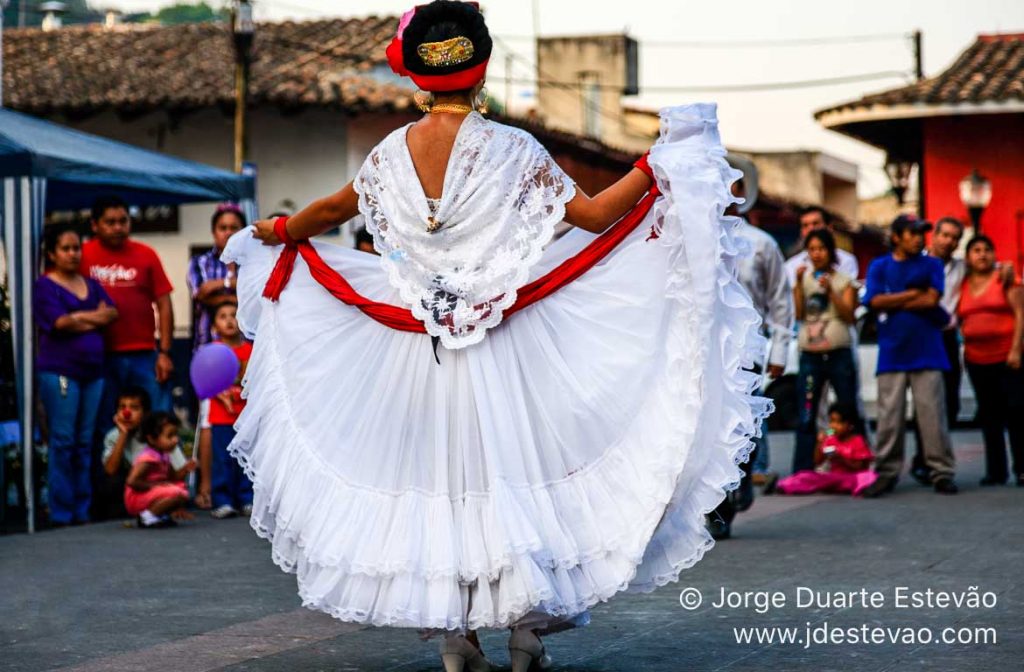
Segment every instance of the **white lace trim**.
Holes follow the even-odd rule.
[[[733,237],[734,220],[720,221],[719,214],[732,200],[727,185],[736,176],[723,160],[712,109],[699,108],[664,114],[667,146],[650,157],[665,197],[654,206],[662,238],[674,258],[665,287],[673,309],[666,345],[666,377],[652,393],[638,430],[611,444],[604,455],[566,481],[549,481],[541,488],[510,488],[499,480],[488,498],[465,498],[458,531],[465,549],[451,556],[452,544],[422,545],[408,530],[428,530],[443,541],[454,531],[436,523],[449,517],[450,500],[410,490],[400,493],[357,487],[326,466],[298,423],[286,385],[288,361],[279,349],[276,304],[266,304],[245,385],[249,403],[236,425],[237,437],[229,448],[256,484],[252,528],[272,541],[274,562],[296,575],[303,604],[345,620],[382,625],[441,628],[507,626],[533,610],[560,616],[575,615],[624,589],[646,591],[678,578],[679,571],[696,563],[713,544],[702,520],[740,480],[737,464],[748,457],[751,436],[771,406],[767,400],[751,396],[758,377],[742,370],[760,358],[765,342],[759,333],[760,320],[734,276],[737,249]],[[262,279],[241,278],[240,291],[257,293]],[[469,584],[476,586],[471,612],[463,617]],[[366,547],[374,549],[374,559],[362,562],[355,556]],[[528,521],[550,521],[533,533]]]
[[[391,134],[371,152],[354,182],[360,208],[390,281],[418,320],[423,321],[429,334],[440,338],[443,345],[454,350],[482,341],[487,331],[501,322],[504,310],[515,302],[518,288],[527,280],[531,267],[539,260],[558,223],[564,219],[565,206],[575,195],[575,186],[536,140],[522,131],[488,121],[474,112],[466,118],[457,136],[447,168],[442,196],[433,208],[423,191],[406,144],[407,125]],[[443,224],[435,233],[427,232],[428,216]]]

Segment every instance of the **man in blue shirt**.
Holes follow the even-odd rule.
[[[893,491],[903,466],[905,430],[905,403],[907,386],[911,388],[926,463],[931,470],[933,487],[937,493],[955,494],[954,461],[947,423],[943,374],[950,366],[941,331],[949,322],[949,316],[939,303],[944,290],[944,270],[941,260],[923,254],[925,233],[933,226],[910,215],[901,215],[891,225],[893,252],[874,260],[868,269],[864,303],[877,313],[878,321],[878,420],[876,470],[879,479],[863,493],[867,497],[875,497]]]

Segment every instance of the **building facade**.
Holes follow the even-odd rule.
[[[234,58],[228,26],[210,23],[164,27],[142,26],[72,26],[49,31],[31,29],[3,31],[5,104],[12,109],[44,117],[90,133],[223,168],[233,167]],[[277,211],[293,212],[317,198],[336,191],[354,177],[368,152],[391,131],[419,118],[408,83],[394,76],[386,64],[384,51],[397,26],[397,17],[258,24],[248,108],[248,160],[256,165],[259,211],[264,215]],[[189,334],[191,311],[185,276],[189,256],[209,246],[212,205],[182,206],[159,230],[136,230],[136,238],[156,248],[176,289],[172,297],[178,338]],[[551,129],[535,121],[492,115],[498,121],[519,126],[533,133],[586,192],[595,194],[629,171],[635,156],[592,139]],[[325,240],[349,245],[353,231],[348,227]]]
[[[897,88],[819,111],[815,116],[823,126],[884,149],[891,164],[915,164],[921,214],[932,221],[948,215],[970,222],[970,214],[960,195],[960,182],[976,171],[991,183],[991,200],[979,218],[981,231],[994,239],[1000,260],[1015,262],[1018,272],[1024,267],[1024,33],[981,35],[945,71],[909,86]]]

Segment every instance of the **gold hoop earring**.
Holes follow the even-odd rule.
[[[429,113],[433,107],[434,103],[434,97],[433,93],[421,91],[417,91],[413,96],[414,103],[419,110],[425,113]]]

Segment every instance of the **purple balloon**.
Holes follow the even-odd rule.
[[[240,369],[240,362],[230,347],[221,343],[211,343],[200,348],[193,356],[190,367],[190,375],[193,386],[200,400],[211,398],[231,387],[235,381]]]

